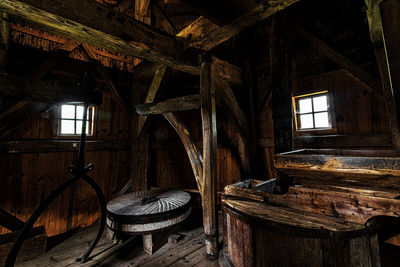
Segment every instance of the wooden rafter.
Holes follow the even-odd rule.
[[[163,115],[175,130],[179,136],[184,146],[189,158],[194,175],[200,194],[203,195],[203,184],[202,180],[203,174],[203,160],[201,155],[195,144],[192,140],[189,132],[187,128],[179,118],[178,116],[172,113],[164,113]]]
[[[247,119],[239,105],[233,92],[229,85],[225,80],[217,79],[216,82],[217,90],[218,88],[217,93],[221,99],[225,102],[227,107],[232,115],[232,116],[238,125],[241,132],[245,138],[246,139],[250,138],[249,137],[249,128],[248,124]]]
[[[299,26],[292,23],[292,28],[294,28],[299,36],[303,39],[308,42],[321,54],[325,56],[338,65],[348,71],[363,83],[371,90],[375,93],[375,95],[382,98],[382,86],[380,81],[361,68],[350,60],[341,54],[319,39]]]
[[[393,91],[389,63],[387,56],[387,49],[385,48],[384,35],[380,10],[379,5],[382,1],[374,0],[365,0],[367,8],[367,17],[369,25],[371,39],[374,49],[382,81],[383,94],[387,110],[393,145],[395,149],[400,149],[400,124],[399,115],[397,111],[397,105]]]
[[[158,91],[165,74],[167,67],[164,66],[158,69],[157,69],[155,73],[151,83],[145,99],[144,104],[148,104],[153,102]],[[146,124],[147,118],[146,116],[140,116],[138,119],[138,131],[139,137],[140,137]]]
[[[263,1],[258,1],[252,6],[248,8],[248,12],[234,20],[230,23],[220,27],[209,20],[202,16],[200,17],[177,35],[180,37],[187,38],[189,41],[189,46],[192,47],[208,51],[220,44],[228,40],[243,30],[269,17],[301,0],[283,0],[275,1],[261,0]]]
[[[0,2],[0,10],[7,12],[12,15],[14,20],[21,20],[33,26],[51,33],[87,43],[94,46],[108,49],[108,50],[164,64],[180,70],[198,75],[200,69],[196,65],[196,58],[184,52],[184,47],[183,43],[172,36],[157,30],[146,24],[131,18],[112,9],[105,6],[89,0],[72,0],[68,1],[56,0],[44,0],[40,1],[28,0],[4,0]],[[92,11],[92,15],[87,13]],[[80,12],[84,10],[87,12]]]
[[[156,1],[152,1],[152,9],[153,13],[156,18],[161,24],[161,25],[166,32],[172,35],[176,35],[178,33],[177,32],[171,21],[164,11]]]
[[[192,95],[168,99],[158,103],[152,103],[136,105],[136,110],[139,115],[150,115],[167,113],[180,111],[191,110],[200,108],[201,102],[200,95]]]
[[[101,63],[91,47],[84,43],[82,45],[87,54],[94,65],[96,69],[96,70],[104,80],[104,81],[111,93],[114,99],[118,104],[121,108],[127,117],[129,118],[131,117],[131,113],[130,109],[126,103],[121,96],[118,90],[110,78],[105,68]]]

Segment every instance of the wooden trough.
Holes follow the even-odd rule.
[[[400,195],[388,194],[384,191],[353,189],[358,192],[340,190],[315,188],[300,186],[290,186],[287,194],[280,194],[278,185],[272,193],[257,191],[259,181],[251,180],[246,183],[232,185],[225,187],[223,198],[224,247],[223,254],[220,258],[221,263],[236,267],[243,266],[380,266],[378,232],[380,225],[376,219],[380,216],[389,216],[398,217],[400,213],[400,199],[394,199]]]

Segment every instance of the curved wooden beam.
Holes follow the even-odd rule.
[[[163,113],[163,115],[175,130],[179,136],[184,146],[189,158],[195,178],[201,195],[203,196],[203,187],[201,178],[203,173],[203,160],[201,154],[192,140],[186,126],[183,123],[177,116],[172,113]]]

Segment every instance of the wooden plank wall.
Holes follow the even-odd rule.
[[[382,98],[379,98],[372,94],[370,90],[362,83],[345,70],[338,70],[293,81],[293,95],[301,95],[314,90],[319,91],[327,90],[332,92],[336,119],[337,132],[329,134],[346,135],[365,135],[390,134],[390,131],[384,102]],[[301,144],[295,140],[295,148],[302,148]]]
[[[5,152],[0,153],[0,176],[3,184],[0,190],[0,206],[23,221],[27,220],[37,206],[55,189],[70,177],[64,172],[76,160],[77,152],[61,152],[9,154]],[[76,227],[83,227],[92,224],[98,217],[99,213],[96,195],[89,186],[81,182],[72,190],[68,190],[52,203],[45,213],[38,219],[37,226],[45,225],[48,236],[60,234]],[[128,180],[130,171],[130,147],[125,150],[113,151],[90,151],[86,153],[86,163],[94,163],[95,169],[88,174],[100,185],[108,201],[115,196]],[[130,127],[129,122],[109,93],[105,93],[103,104],[96,109],[95,136],[87,138],[90,140],[115,141],[129,143]],[[18,130],[11,140],[46,140],[56,138],[54,132],[56,121],[54,121],[54,110],[52,110],[48,119],[37,117],[29,119]],[[9,230],[0,227],[0,233],[5,233]]]

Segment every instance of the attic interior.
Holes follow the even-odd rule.
[[[1,0],[0,5],[0,213],[0,265],[12,266],[399,266],[400,236],[400,0],[202,0]]]

